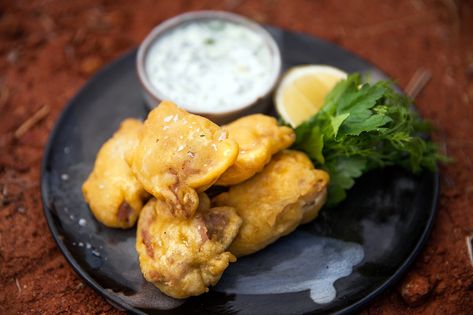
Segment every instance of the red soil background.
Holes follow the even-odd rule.
[[[0,2],[0,314],[39,313],[112,314],[120,313],[91,289],[74,273],[58,250],[49,233],[42,211],[39,188],[39,170],[45,143],[58,116],[67,102],[95,71],[129,49],[137,46],[153,26],[170,17],[188,10],[219,9],[232,11],[249,17],[259,22],[306,33],[332,41],[377,64],[404,88],[419,69],[431,71],[432,78],[417,98],[417,105],[423,116],[433,121],[438,128],[433,136],[448,154],[456,159],[455,163],[442,167],[442,188],[438,216],[428,244],[405,277],[360,313],[367,314],[473,314],[473,270],[467,250],[466,237],[473,232],[473,141],[470,137],[473,133],[473,1],[438,0],[382,1],[375,0],[321,1],[300,0],[282,1],[271,0],[251,1],[232,0],[218,1],[83,0],[79,1],[4,1]]]

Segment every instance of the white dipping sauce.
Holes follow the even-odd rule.
[[[192,111],[203,112],[217,112],[224,111],[239,107],[252,102],[263,95],[269,87],[274,74],[272,55],[270,50],[262,35],[247,27],[234,23],[215,19],[191,22],[178,26],[159,38],[151,45],[145,60],[146,73],[152,85],[168,99]]]

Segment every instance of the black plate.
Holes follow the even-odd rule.
[[[355,310],[372,299],[393,283],[407,268],[421,249],[428,236],[435,214],[438,192],[438,174],[426,173],[416,177],[396,167],[364,175],[350,192],[347,200],[336,209],[323,210],[319,218],[257,254],[240,259],[225,272],[219,284],[207,294],[181,301],[165,297],[156,289],[145,282],[140,273],[134,248],[135,230],[122,231],[106,228],[94,219],[82,197],[81,186],[91,170],[98,149],[112,134],[125,117],[144,117],[146,113],[138,80],[135,71],[135,51],[132,51],[104,69],[87,83],[65,109],[52,134],[44,156],[41,186],[45,215],[52,234],[60,249],[74,269],[85,281],[115,305],[129,311],[161,314],[208,313],[292,314],[309,313],[343,313]],[[374,66],[337,46],[318,39],[269,27],[281,48],[285,67],[309,63],[333,65],[349,72],[358,71],[368,74],[373,80],[387,78]]]

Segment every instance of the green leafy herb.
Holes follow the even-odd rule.
[[[204,43],[207,45],[211,45],[215,44],[215,40],[212,38],[209,38],[205,39]]]
[[[418,173],[421,169],[436,170],[437,161],[447,161],[446,157],[439,153],[437,146],[423,136],[430,128],[429,124],[420,118],[418,114],[410,107],[411,101],[405,96],[395,91],[391,82],[387,81],[382,81],[372,84],[362,84],[360,74],[352,74],[347,79],[340,82],[327,96],[322,110],[295,129],[296,137],[294,148],[306,152],[313,161],[315,165],[328,171],[331,177],[328,192],[327,206],[334,206],[347,197],[345,192],[354,185],[354,180],[367,171],[391,165],[399,165]]]

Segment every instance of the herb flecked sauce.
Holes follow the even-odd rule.
[[[161,37],[150,47],[145,62],[145,66],[148,78],[153,86],[172,101],[188,109],[203,112],[219,112],[233,109],[254,101],[263,94],[271,82],[272,75],[272,58],[270,49],[261,35],[247,27],[235,23],[217,20],[191,22],[177,27]]]

